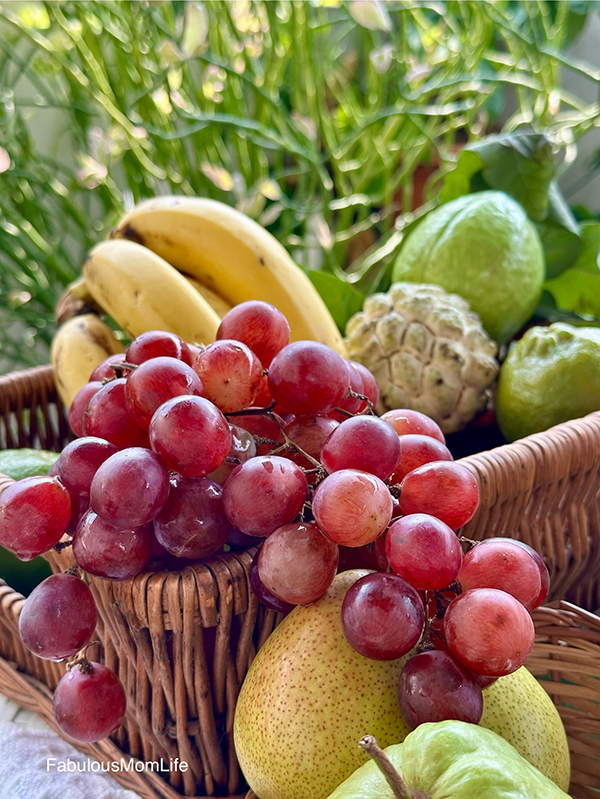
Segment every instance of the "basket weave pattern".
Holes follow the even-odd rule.
[[[256,651],[278,622],[277,614],[260,607],[248,584],[252,550],[213,558],[178,572],[149,572],[119,583],[89,577],[100,619],[97,632],[104,662],[119,675],[128,695],[128,716],[113,740],[80,748],[105,761],[120,757],[120,749],[146,761],[178,757],[191,765],[188,773],[170,772],[170,785],[155,775],[130,773],[121,781],[148,799],[172,799],[179,795],[234,795],[243,785],[231,739],[232,721],[239,687]],[[591,415],[512,445],[462,459],[477,478],[481,492],[480,510],[462,533],[473,539],[504,535],[528,542],[544,555],[553,576],[552,598],[569,598],[594,610],[600,603],[600,413]],[[556,701],[567,726],[573,757],[573,796],[590,799],[600,784],[600,618],[562,602],[559,609],[542,608],[534,613],[539,639],[528,665],[536,676],[550,678],[544,684]],[[0,378],[0,447],[35,446],[59,451],[69,439],[68,424],[54,387],[50,366]],[[6,586],[0,586],[0,675],[3,690],[26,706],[36,707],[51,724],[50,694],[65,667],[31,656],[18,637],[17,618],[24,599]],[[65,570],[72,562],[69,549],[47,555],[54,570]],[[13,481],[0,475],[0,491]]]

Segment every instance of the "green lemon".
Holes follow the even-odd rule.
[[[479,316],[486,331],[496,342],[504,342],[511,338],[531,316],[540,298],[545,270],[542,247],[536,230],[519,204],[503,192],[486,191],[465,196],[441,206],[430,213],[408,237],[393,267],[392,280],[436,284],[449,292],[461,295]]]
[[[15,480],[19,480],[27,477],[39,475],[47,475],[59,456],[59,453],[42,450],[37,450],[29,448],[22,448],[20,449],[10,449],[0,451],[0,473],[7,475]]]
[[[501,430],[509,442],[600,409],[600,329],[591,327],[575,327],[560,322],[546,327],[531,327],[520,340],[512,344],[501,368],[495,403],[496,414]]]

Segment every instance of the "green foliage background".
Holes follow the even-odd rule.
[[[491,2],[315,1],[99,2],[1,3],[0,7],[0,320],[3,324],[0,357],[21,365],[45,360],[54,325],[53,308],[64,286],[77,275],[87,249],[108,230],[125,208],[144,197],[168,192],[209,196],[235,205],[267,226],[305,267],[319,270],[312,278],[336,306],[340,321],[364,293],[380,284],[405,232],[420,214],[438,201],[443,180],[457,169],[458,147],[473,145],[495,128],[509,98],[517,110],[503,124],[504,132],[525,131],[542,136],[552,154],[552,177],[573,158],[575,140],[599,121],[600,104],[586,104],[561,89],[561,69],[574,70],[600,86],[600,71],[567,58],[565,50],[598,3],[495,0]],[[57,161],[39,146],[41,110],[59,109],[67,129]],[[471,191],[473,174],[460,165],[464,189]],[[559,248],[565,244],[562,219]]]

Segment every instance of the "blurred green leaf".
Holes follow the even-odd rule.
[[[547,278],[554,278],[574,263],[582,251],[583,241],[578,223],[561,193],[557,183],[552,181],[549,192],[549,208],[547,217],[538,226],[545,256]]]
[[[308,276],[327,306],[335,322],[343,334],[348,321],[353,315],[362,309],[364,298],[351,284],[333,274],[314,270],[309,270]]]
[[[441,195],[444,202],[465,194],[471,190],[474,179],[479,172],[487,188],[506,192],[521,204],[530,218],[540,223],[548,212],[550,186],[555,173],[555,161],[552,144],[544,133],[508,133],[489,136],[464,148],[459,156],[455,167],[445,178]]]
[[[588,207],[581,204],[574,204],[570,206],[573,215],[578,222],[589,220],[600,220],[600,213],[593,213]]]
[[[576,313],[562,309],[558,307],[554,298],[549,291],[544,290],[541,297],[540,301],[530,323],[535,324],[544,321],[552,323],[559,322],[565,322],[572,325],[581,326],[600,326],[600,320],[595,320],[588,315],[582,316]]]
[[[483,163],[482,158],[469,147],[465,147],[461,151],[455,166],[451,171],[446,174],[442,188],[440,192],[440,199],[442,203],[445,203],[467,194],[471,192],[473,177],[482,169]]]
[[[552,296],[558,308],[584,315],[589,315],[600,321],[600,222],[590,221],[581,223],[581,231],[583,242],[581,253],[571,268],[563,272],[557,277],[544,283],[544,287]]]

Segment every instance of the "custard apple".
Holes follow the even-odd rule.
[[[484,331],[479,318],[460,296],[447,293],[437,285],[400,282],[392,285],[389,292],[370,295],[365,301],[363,309],[349,320],[346,330],[348,357],[361,363],[371,370],[380,387],[380,397],[376,410],[380,414],[392,409],[407,408],[423,412],[435,420],[446,434],[461,429],[486,407],[499,367],[496,357],[497,346]]]

